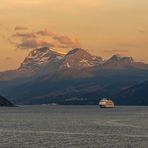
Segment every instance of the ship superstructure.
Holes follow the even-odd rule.
[[[111,99],[104,98],[100,100],[99,105],[101,108],[114,108],[114,106],[115,108],[114,103]]]

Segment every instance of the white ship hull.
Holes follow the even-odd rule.
[[[112,105],[100,105],[100,108],[114,108],[116,106]]]

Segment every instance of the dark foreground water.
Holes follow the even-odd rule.
[[[148,148],[148,107],[118,107],[114,109],[101,109],[96,106],[27,106],[23,107],[9,108],[0,108],[0,148]]]

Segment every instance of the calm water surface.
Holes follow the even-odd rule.
[[[0,148],[111,148],[148,148],[148,107],[117,107],[114,109],[101,109],[96,106],[20,106],[22,107],[8,108],[0,108]]]

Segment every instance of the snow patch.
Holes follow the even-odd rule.
[[[66,63],[67,68],[71,68],[70,67],[69,63]]]
[[[93,67],[94,65],[94,64],[87,60],[83,59],[79,62],[82,63],[86,63],[88,65],[86,66]]]
[[[59,60],[60,60],[64,57],[60,56],[55,57]]]
[[[88,63],[90,61],[83,59],[79,62],[82,63]]]

